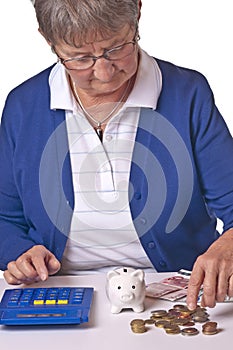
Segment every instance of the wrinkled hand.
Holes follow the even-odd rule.
[[[198,294],[201,287],[203,284],[203,294],[201,304],[204,307],[214,307],[217,302],[223,302],[227,294],[231,298],[233,295],[233,231],[232,228],[220,236],[218,240],[213,243],[205,253],[197,258],[190,278],[187,299],[187,304],[190,310],[196,309]]]
[[[52,275],[59,271],[60,267],[60,263],[53,254],[42,245],[37,245],[30,249],[19,257],[16,261],[12,261],[8,264],[7,268],[4,272],[4,277],[6,281],[10,284],[18,285],[23,283],[30,284],[34,282],[43,281],[47,279],[49,275]]]

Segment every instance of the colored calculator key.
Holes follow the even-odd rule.
[[[80,324],[88,321],[93,295],[94,289],[89,287],[55,287],[51,288],[26,288],[10,289],[6,290],[0,304],[0,324],[9,325],[27,325],[60,324]]]

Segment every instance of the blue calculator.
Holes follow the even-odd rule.
[[[87,287],[55,287],[51,288],[29,288],[7,289],[5,291],[0,304],[0,324],[7,325],[32,325],[75,324],[80,324],[88,321],[92,302],[94,289]]]

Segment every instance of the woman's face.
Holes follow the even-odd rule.
[[[82,70],[66,70],[75,84],[77,89],[86,93],[94,97],[111,94],[115,92],[123,86],[126,81],[127,81],[136,73],[138,65],[138,47],[136,43],[131,54],[121,59],[112,61],[110,61],[103,57],[98,59],[92,67]],[[101,56],[106,51],[133,40],[135,36],[135,30],[126,25],[119,32],[108,39],[100,39],[89,44],[85,44],[77,48],[66,44],[56,45],[55,50],[57,54],[60,58],[64,59],[88,56]]]

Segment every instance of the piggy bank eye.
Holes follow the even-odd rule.
[[[119,289],[121,289],[121,286],[116,287]]]
[[[135,289],[136,288],[135,285],[132,285],[132,289]]]

